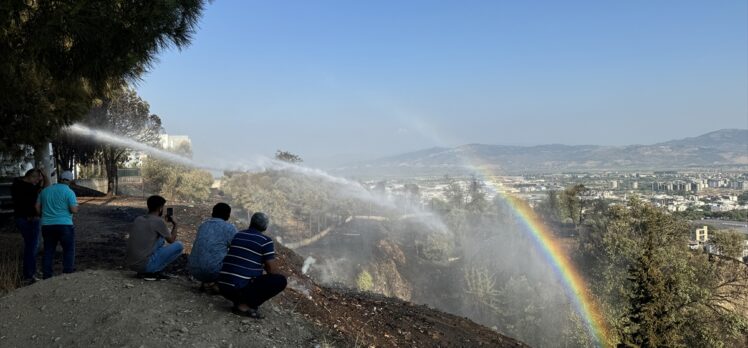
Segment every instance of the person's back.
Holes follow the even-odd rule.
[[[69,187],[74,178],[71,171],[63,171],[59,177],[60,182],[42,190],[37,199],[36,208],[41,214],[41,230],[44,242],[43,265],[43,278],[48,278],[52,276],[55,250],[58,244],[62,245],[63,253],[63,273],[71,273],[75,271],[74,263],[75,257],[75,233],[72,215],[78,212],[78,206],[75,194]]]
[[[22,218],[26,219],[35,217],[38,215],[35,208],[40,188],[38,176],[36,176],[33,182],[26,181],[25,178],[32,175],[28,175],[23,177],[14,179],[11,188],[11,196],[13,204],[14,214],[15,218]]]
[[[177,224],[173,216],[168,212],[164,219],[163,214],[166,201],[162,196],[154,195],[147,199],[148,214],[137,217],[133,222],[126,246],[127,262],[128,268],[137,272],[137,276],[146,280],[167,279],[169,278],[161,273],[165,267],[177,259],[183,251],[183,244],[177,240]],[[169,221],[173,225],[170,232],[165,221]]]
[[[223,264],[223,260],[226,255],[232,240],[237,232],[235,227],[227,221],[230,215],[230,207],[224,203],[218,203],[213,209],[212,217],[201,224],[188,259],[188,269],[194,278],[204,283],[211,283],[216,280]]]
[[[217,281],[222,295],[234,303],[232,310],[234,314],[256,318],[264,317],[258,311],[260,305],[285,289],[288,280],[279,270],[275,256],[275,251],[272,239],[262,233],[266,230],[269,224],[269,218],[263,213],[255,213],[250,220],[250,229],[237,232],[232,241],[229,251],[224,259],[222,268]]]
[[[20,232],[24,241],[23,264],[23,279],[24,283],[29,284],[36,281],[36,256],[38,252],[39,239],[40,235],[40,223],[39,214],[36,208],[37,199],[42,187],[48,186],[48,181],[43,172],[39,169],[30,169],[23,177],[14,179],[11,188],[11,194],[16,225]]]
[[[264,270],[263,265],[265,260],[274,259],[274,248],[272,239],[264,235],[255,229],[251,228],[237,232],[231,242],[230,248],[226,256],[223,261],[223,265],[218,279],[218,283],[223,286],[228,286],[238,288],[245,287],[249,280],[262,275]]]
[[[77,206],[76,196],[67,184],[61,183],[57,183],[42,190],[39,196],[38,201],[41,206],[41,226],[54,225],[73,225],[72,213],[69,206]]]
[[[146,265],[155,245],[160,237],[169,235],[168,227],[162,218],[154,215],[147,214],[138,217],[134,220],[131,228],[127,244],[127,266],[132,270],[139,272],[145,272]]]

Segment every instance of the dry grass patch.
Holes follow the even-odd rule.
[[[21,281],[22,267],[23,240],[20,234],[14,232],[0,231],[0,295],[4,294],[18,287]]]

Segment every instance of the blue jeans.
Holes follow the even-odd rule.
[[[36,260],[40,237],[40,220],[37,218],[16,218],[16,226],[20,231],[24,240],[23,261],[23,279],[25,280],[32,279],[36,273],[37,269]]]
[[[50,278],[53,274],[53,269],[54,257],[57,245],[61,244],[63,251],[63,273],[71,273],[75,271],[74,265],[75,253],[75,235],[73,225],[43,225],[41,229],[44,243],[43,262],[42,266],[44,279]]]
[[[159,238],[154,247],[153,251],[145,268],[145,273],[154,273],[162,271],[166,266],[176,260],[182,253],[183,249],[183,245],[179,240],[164,247],[165,241],[163,238]]]

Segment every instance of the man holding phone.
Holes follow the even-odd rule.
[[[127,264],[129,268],[137,272],[139,277],[146,280],[169,279],[161,273],[166,266],[174,261],[182,254],[183,246],[181,242],[177,240],[177,224],[173,216],[173,209],[168,207],[165,219],[163,215],[166,201],[162,196],[154,195],[147,198],[148,214],[138,217],[134,220],[127,244]],[[171,223],[172,227],[170,232],[167,226],[167,222]]]

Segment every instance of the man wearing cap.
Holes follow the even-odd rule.
[[[69,171],[63,171],[59,177],[59,183],[49,186],[42,190],[37,200],[36,205],[37,212],[41,214],[41,228],[44,246],[42,268],[44,279],[50,278],[53,274],[54,255],[58,242],[63,247],[63,273],[71,273],[75,271],[74,265],[75,253],[75,239],[72,215],[78,212],[78,206],[75,194],[69,186],[73,179],[73,174]]]
[[[259,311],[259,306],[285,289],[288,280],[280,272],[275,255],[273,240],[263,234],[269,223],[269,219],[266,214],[257,212],[251,218],[249,229],[237,232],[232,241],[228,252],[223,261],[223,265],[218,278],[218,284],[222,295],[234,303],[232,310],[234,314],[260,319],[264,317]]]

